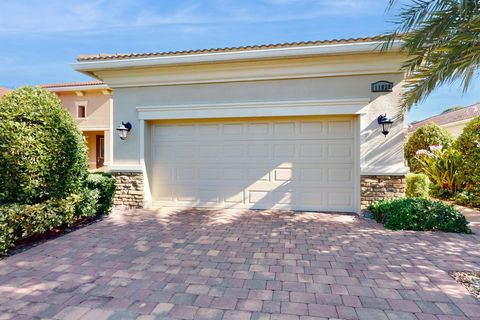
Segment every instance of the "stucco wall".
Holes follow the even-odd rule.
[[[461,121],[453,123],[451,123],[446,125],[442,125],[456,138],[458,138],[463,132],[463,130],[468,123],[468,121]]]
[[[112,141],[111,132],[111,114],[113,106],[113,102],[111,94],[105,94],[100,90],[89,90],[83,92],[84,96],[79,96],[73,91],[69,91],[55,92],[62,102],[63,106],[67,109],[75,120],[86,138],[88,150],[89,164],[89,168],[94,169],[96,166],[96,135],[105,135],[105,154],[104,165],[108,166],[111,161],[112,148],[111,147]],[[86,112],[86,118],[77,118],[77,104],[83,104],[85,103],[87,107]]]
[[[85,91],[83,96],[78,96],[73,92],[58,92],[57,94],[65,107],[72,115],[76,120],[81,129],[98,128],[109,128],[110,124],[110,103],[111,95],[105,95],[100,91]],[[87,111],[86,118],[81,119],[77,117],[77,104],[82,102],[86,102],[87,106]]]
[[[398,73],[391,74],[324,77],[301,79],[250,81],[180,85],[120,88],[114,88],[115,111],[114,116],[114,126],[118,125],[123,121],[130,121],[134,127],[128,139],[123,142],[115,136],[114,143],[114,163],[119,166],[126,165],[140,165],[140,136],[138,114],[135,107],[160,106],[231,103],[314,100],[369,98],[371,102],[364,108],[365,115],[360,116],[361,127],[361,160],[362,174],[389,174],[404,170],[403,149],[403,128],[405,124],[403,120],[397,118],[391,132],[386,138],[381,134],[377,121],[378,116],[385,113],[389,116],[394,116],[397,112],[399,93],[399,84],[403,78],[402,74]],[[371,83],[380,80],[393,81],[396,86],[393,93],[372,93],[370,89]]]

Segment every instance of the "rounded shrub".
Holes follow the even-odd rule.
[[[406,160],[409,167],[412,172],[421,172],[421,167],[417,160],[415,156],[417,151],[422,149],[429,150],[429,147],[433,145],[440,145],[446,148],[453,144],[454,138],[447,130],[432,122],[426,124],[415,131],[410,137],[405,145],[404,150]]]
[[[463,203],[476,206],[480,206],[480,128],[480,117],[476,117],[469,122],[465,127],[462,133],[455,142],[455,147],[461,153],[462,161],[460,168],[460,176],[462,177],[464,184]]]
[[[56,95],[40,88],[35,87],[23,87],[4,96],[0,101],[0,181],[0,204],[16,203],[23,204],[35,204],[49,199],[64,198],[71,194],[80,192],[84,185],[87,173],[87,152],[85,140],[69,113],[62,106],[61,102]]]
[[[468,222],[464,216],[452,206],[439,201],[433,201],[428,199],[414,198],[399,198],[379,201],[370,206],[373,218],[378,222],[383,223],[386,228],[394,230],[436,231],[442,231],[460,233],[471,233],[472,231],[468,226]]]
[[[414,198],[428,198],[429,194],[430,186],[430,181],[428,177],[424,174],[409,173],[406,177],[406,196]]]

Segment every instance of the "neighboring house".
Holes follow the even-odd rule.
[[[388,135],[383,135],[376,119],[381,115],[393,116],[397,113],[404,74],[399,69],[405,58],[399,51],[399,43],[395,43],[391,53],[379,54],[379,38],[352,39],[190,51],[141,54],[104,54],[79,56],[73,68],[103,81],[115,92],[114,126],[129,122],[133,127],[124,141],[115,135],[113,161],[110,167],[118,179],[116,203],[132,206],[185,208],[194,207],[273,209],[356,212],[378,199],[404,195],[406,169],[404,165],[403,146],[406,123],[401,119],[396,119]]]
[[[87,142],[89,159],[89,169],[96,169],[108,166],[111,158],[112,120],[113,104],[111,91],[107,85],[102,82],[96,81],[94,82],[85,82],[54,84],[46,84],[40,86],[46,89],[57,94],[65,107],[72,115],[75,119]]]
[[[475,117],[480,116],[480,103],[477,103],[470,106],[463,108],[447,112],[428,118],[424,120],[413,123],[409,127],[409,134],[411,134],[419,128],[424,125],[431,122],[435,123],[443,127],[449,131],[454,137],[458,137],[462,132],[467,123]]]
[[[7,93],[13,90],[10,89],[5,87],[0,87],[0,97],[4,96]]]

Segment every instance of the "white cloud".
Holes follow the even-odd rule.
[[[0,33],[49,33],[93,31],[101,32],[115,28],[121,29],[146,27],[150,26],[202,24],[207,25],[225,23],[253,23],[304,20],[336,15],[346,16],[355,14],[366,13],[372,6],[372,0],[269,0],[248,2],[244,1],[224,0],[206,0],[201,2],[191,0],[175,1],[121,0],[86,0],[79,2],[56,0],[51,0],[47,2],[39,0],[5,2],[0,13]]]

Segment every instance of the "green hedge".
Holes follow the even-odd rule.
[[[428,198],[429,194],[430,186],[430,180],[425,174],[421,174],[409,173],[406,177],[406,193],[407,197]]]
[[[82,218],[87,217],[92,217],[97,214],[96,209],[99,196],[98,191],[85,189],[80,193],[76,194],[72,194],[64,198],[47,200],[43,202],[31,205],[27,204],[11,204],[0,206],[0,254],[5,254],[14,244],[17,240],[34,235],[42,234],[54,228],[65,225],[70,226]]]
[[[380,201],[370,206],[373,217],[377,222],[383,223],[386,228],[394,230],[436,231],[441,231],[461,233],[471,233],[468,223],[465,217],[451,206],[439,201],[417,198],[400,198]]]
[[[70,226],[78,222],[81,218],[98,216],[96,215],[108,214],[112,206],[115,188],[115,179],[108,173],[92,173],[86,178],[87,188],[82,189],[82,192],[72,194],[64,198],[47,200],[36,204],[9,204],[0,206],[0,255],[4,254],[20,239],[35,235],[40,235],[55,228],[63,226]]]
[[[97,207],[97,212],[100,214],[108,214],[113,204],[114,195],[115,191],[115,180],[110,173],[97,172],[89,174],[86,182],[89,189],[97,191],[99,197]]]

